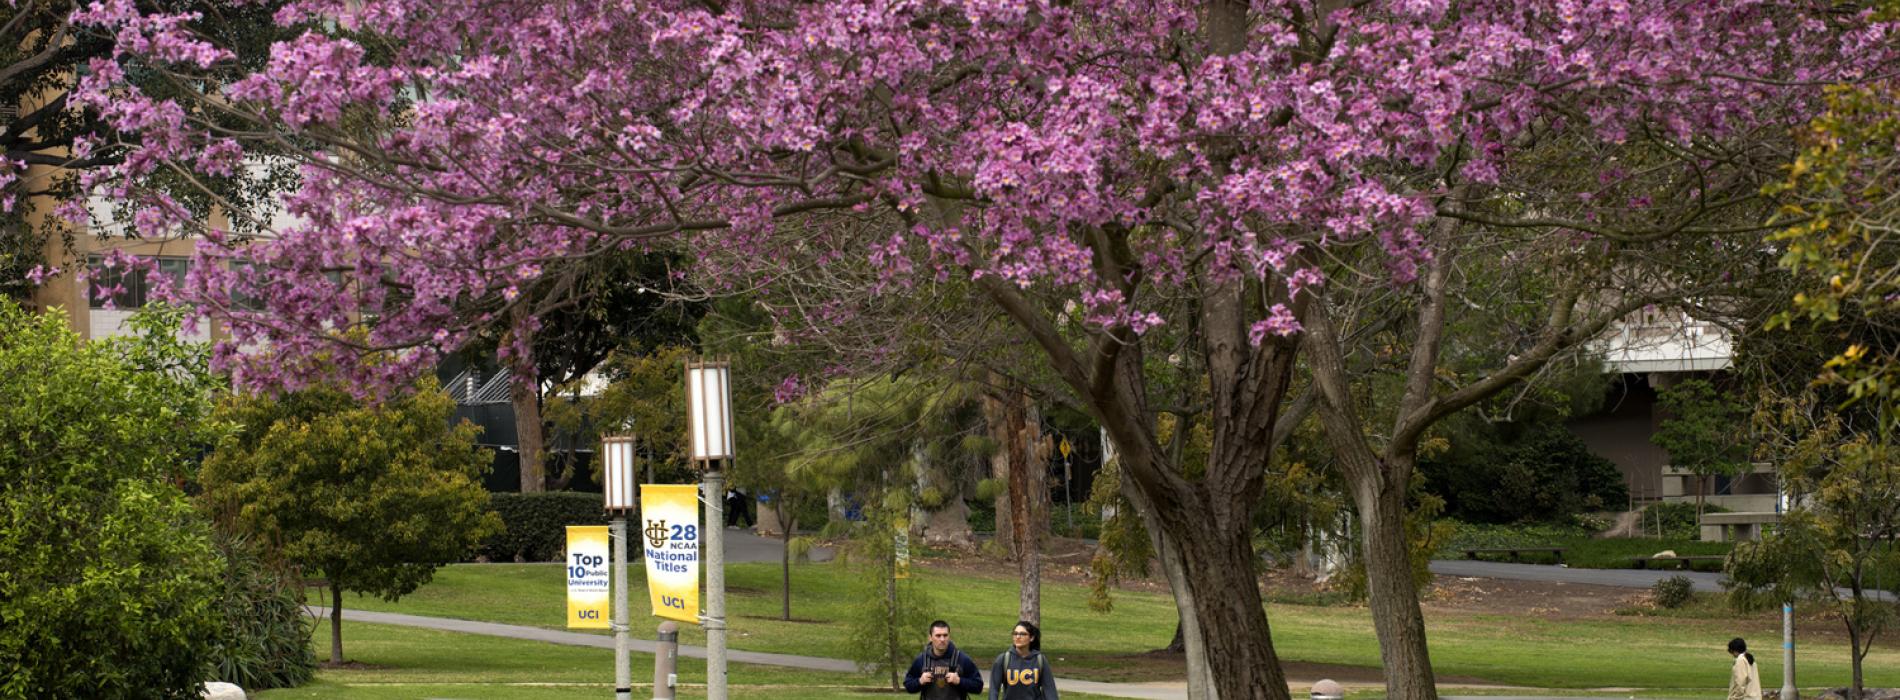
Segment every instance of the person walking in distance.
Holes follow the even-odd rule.
[[[1047,660],[1040,651],[1040,629],[1029,621],[1019,621],[1012,631],[1010,648],[1000,654],[993,665],[989,700],[1059,700],[1056,684]]]
[[[1758,669],[1753,655],[1747,652],[1746,642],[1740,637],[1730,640],[1727,649],[1734,658],[1729,688],[1727,700],[1762,700],[1762,695]]]
[[[905,676],[903,686],[908,693],[919,694],[923,700],[964,700],[973,695],[981,695],[983,688],[983,681],[975,662],[951,642],[949,623],[942,620],[932,621],[928,631],[928,643],[916,658]]]

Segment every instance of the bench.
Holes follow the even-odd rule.
[[[1564,547],[1498,547],[1494,548],[1466,548],[1461,550],[1467,559],[1477,560],[1479,554],[1508,554],[1512,561],[1518,561],[1521,553],[1545,553],[1553,555],[1559,562],[1563,562],[1563,552],[1567,549]]]
[[[1782,514],[1774,512],[1728,512],[1726,513],[1704,513],[1699,522],[1701,530],[1701,539],[1705,541],[1726,541],[1759,540],[1763,526],[1778,524]]]
[[[1650,563],[1657,564],[1656,568],[1661,569],[1667,564],[1674,564],[1679,569],[1693,569],[1694,562],[1722,562],[1726,559],[1726,555],[1689,555],[1685,556],[1663,557],[1632,557],[1634,568],[1641,569],[1649,568]]]

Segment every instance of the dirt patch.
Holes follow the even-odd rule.
[[[799,624],[832,624],[834,621],[803,618],[794,617],[788,620],[777,616],[739,615],[739,619],[745,619],[775,622],[785,622]]]
[[[1434,613],[1453,614],[1463,613],[1533,615],[1543,619],[1562,620],[1602,619],[1616,617],[1617,610],[1645,604],[1650,596],[1648,590],[1586,584],[1521,581],[1503,579],[1438,576],[1422,604],[1428,616]]]
[[[1091,581],[1088,566],[1095,553],[1095,542],[1075,538],[1055,537],[1045,543],[1041,575],[1043,580],[1067,584],[1088,585]],[[977,547],[971,551],[948,549],[933,549],[932,557],[919,563],[929,568],[965,575],[986,576],[1008,576],[1014,573],[1014,563],[985,550],[993,546],[988,539],[979,539]],[[1157,567],[1151,567],[1151,577],[1122,579],[1116,587],[1121,590],[1165,592],[1168,588]]]
[[[362,671],[384,670],[392,667],[349,660],[341,662],[330,662],[326,661],[318,663],[318,668],[326,670],[339,670]]]

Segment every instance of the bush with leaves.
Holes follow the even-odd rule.
[[[213,540],[224,561],[223,588],[220,603],[226,625],[219,636],[211,678],[235,684],[250,691],[299,686],[312,678],[317,664],[311,646],[312,622],[306,614],[301,577],[258,543],[241,535],[218,533]]]
[[[1586,445],[1554,420],[1517,433],[1495,427],[1475,443],[1421,460],[1420,469],[1427,475],[1426,490],[1445,499],[1448,514],[1467,522],[1508,523],[1531,521],[1563,521],[1581,512],[1623,507],[1627,499],[1627,487],[1617,465],[1590,452]]]
[[[323,386],[277,397],[238,396],[220,406],[218,416],[239,426],[206,461],[202,473],[204,499],[220,522],[279,546],[284,557],[307,573],[324,576],[332,590],[332,663],[342,662],[340,609],[343,590],[395,600],[428,582],[437,568],[464,558],[477,544],[501,528],[500,518],[488,510],[489,496],[480,483],[490,457],[473,442],[478,429],[466,422],[451,426],[453,402],[427,379],[414,392],[376,405],[365,405],[340,390]]]
[[[80,340],[61,313],[32,315],[0,299],[0,414],[0,548],[0,698],[195,698],[212,661],[221,620],[217,603],[220,565],[206,523],[174,482],[180,465],[189,465],[212,435],[212,426],[203,421],[211,385],[193,368],[202,366],[203,349],[175,341],[176,316],[160,311],[134,318],[135,336],[98,341]]]
[[[491,561],[508,562],[518,561],[537,562],[558,560],[565,545],[566,526],[607,524],[602,495],[595,493],[557,492],[491,494],[489,507],[502,520],[503,529],[483,540],[476,552]]]
[[[1681,574],[1658,580],[1652,587],[1652,596],[1656,604],[1664,608],[1673,609],[1678,608],[1690,601],[1693,596],[1694,589],[1692,580]]]

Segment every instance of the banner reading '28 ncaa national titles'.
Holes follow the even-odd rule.
[[[699,589],[700,526],[698,502],[698,487],[694,485],[660,485],[642,484],[640,541],[644,547],[648,583],[654,616],[699,624]]]
[[[609,546],[609,529],[605,526],[567,526],[567,559],[565,563],[568,593],[568,628],[605,629],[610,627],[609,597],[610,585],[608,564]]]

